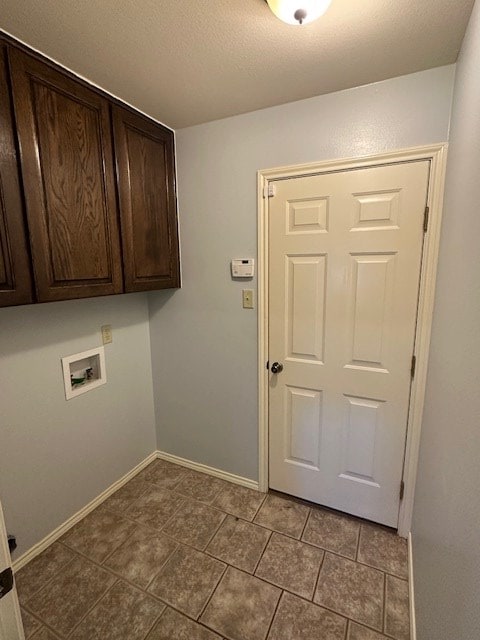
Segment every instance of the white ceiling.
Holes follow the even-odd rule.
[[[454,62],[458,53],[474,0],[333,0],[326,14],[317,22],[300,27],[286,25],[276,19],[263,0],[18,0],[0,0],[0,27],[126,101],[175,129],[343,89]]]

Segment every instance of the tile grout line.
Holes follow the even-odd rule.
[[[157,578],[170,560],[178,550],[180,548],[180,544],[176,542],[176,546],[175,549],[170,552],[162,564],[160,568],[153,576],[150,580],[145,588],[145,592],[150,594],[149,588],[150,588],[153,583]]]
[[[349,619],[347,619],[347,623],[345,629],[344,640],[348,640],[349,634],[349,632],[351,628],[351,620]]]
[[[103,593],[86,612],[80,619],[73,627],[66,636],[67,638],[72,636],[73,633],[88,616],[90,613],[101,601],[115,586],[120,580],[115,580],[110,587],[107,588]]]
[[[153,630],[159,622],[163,615],[164,615],[168,608],[168,605],[167,607],[166,603],[164,608],[160,614],[155,620],[145,635],[142,640],[146,640],[148,636]]]
[[[325,550],[323,554],[322,560],[320,563],[319,567],[314,586],[313,593],[311,600],[312,603],[316,604],[318,604],[314,602],[315,596],[317,590],[321,572],[325,561],[326,554]]]
[[[303,541],[302,539],[304,535],[309,522],[312,512],[311,506],[310,508],[309,506],[307,516],[304,523],[299,539],[299,541]]]
[[[280,606],[280,603],[284,595],[285,591],[282,589],[278,598],[272,617],[270,622],[265,637],[264,635],[264,640],[267,640],[270,633],[277,613]]]
[[[361,541],[362,531],[362,525],[360,525],[357,537],[356,548],[355,557],[355,561],[358,562],[358,558],[359,554]]]
[[[40,587],[26,600],[22,603],[21,599],[19,594],[19,602],[20,606],[24,608],[28,608],[28,602],[38,594],[45,588],[49,585],[51,581],[55,578],[57,574],[56,573]],[[73,562],[74,558],[75,557],[71,557],[61,568],[60,566],[60,571],[66,567]],[[60,544],[64,547],[66,546],[58,540],[50,546],[57,543]],[[70,549],[66,548],[70,551]],[[18,592],[18,587],[17,590]]]
[[[267,539],[259,558],[253,570],[252,575],[256,577],[256,572],[265,554],[267,548],[272,538],[274,532],[270,531]]]
[[[200,612],[195,619],[198,622],[204,613],[218,588],[226,573],[230,565],[226,563],[222,563],[226,565],[225,566],[222,574],[212,590]]]

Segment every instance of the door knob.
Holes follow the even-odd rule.
[[[283,371],[283,364],[282,364],[278,362],[274,362],[271,367],[271,372],[275,374],[279,373]]]

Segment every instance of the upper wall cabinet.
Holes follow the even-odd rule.
[[[124,261],[125,290],[130,292],[164,288],[178,287],[180,283],[175,192],[174,140],[173,132],[131,111],[118,107],[113,107],[114,140],[117,165],[117,176]]]
[[[24,190],[37,300],[48,301],[121,293],[123,289],[120,246],[117,214],[109,103],[102,95],[60,71],[15,48],[10,48],[10,62],[13,97],[20,150]]]
[[[6,61],[6,48],[0,41],[0,306],[14,305],[32,302],[32,293],[29,256],[27,246],[22,203],[12,115],[9,96]]]

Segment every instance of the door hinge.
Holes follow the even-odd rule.
[[[263,197],[266,198],[270,198],[275,196],[276,192],[275,185],[272,181],[264,185]]]
[[[13,586],[13,573],[10,567],[0,573],[0,599],[6,595],[12,590]]]
[[[269,370],[269,361],[267,361],[266,365],[266,369]]]
[[[426,233],[428,229],[429,215],[429,206],[426,206],[425,209],[424,216],[423,229],[424,233]]]
[[[415,374],[416,364],[416,356],[414,355],[412,355],[411,366],[411,371],[410,369],[411,374],[411,378],[413,379]]]
[[[400,500],[403,500],[405,491],[405,482],[402,480],[400,484],[400,490],[399,494]]]

